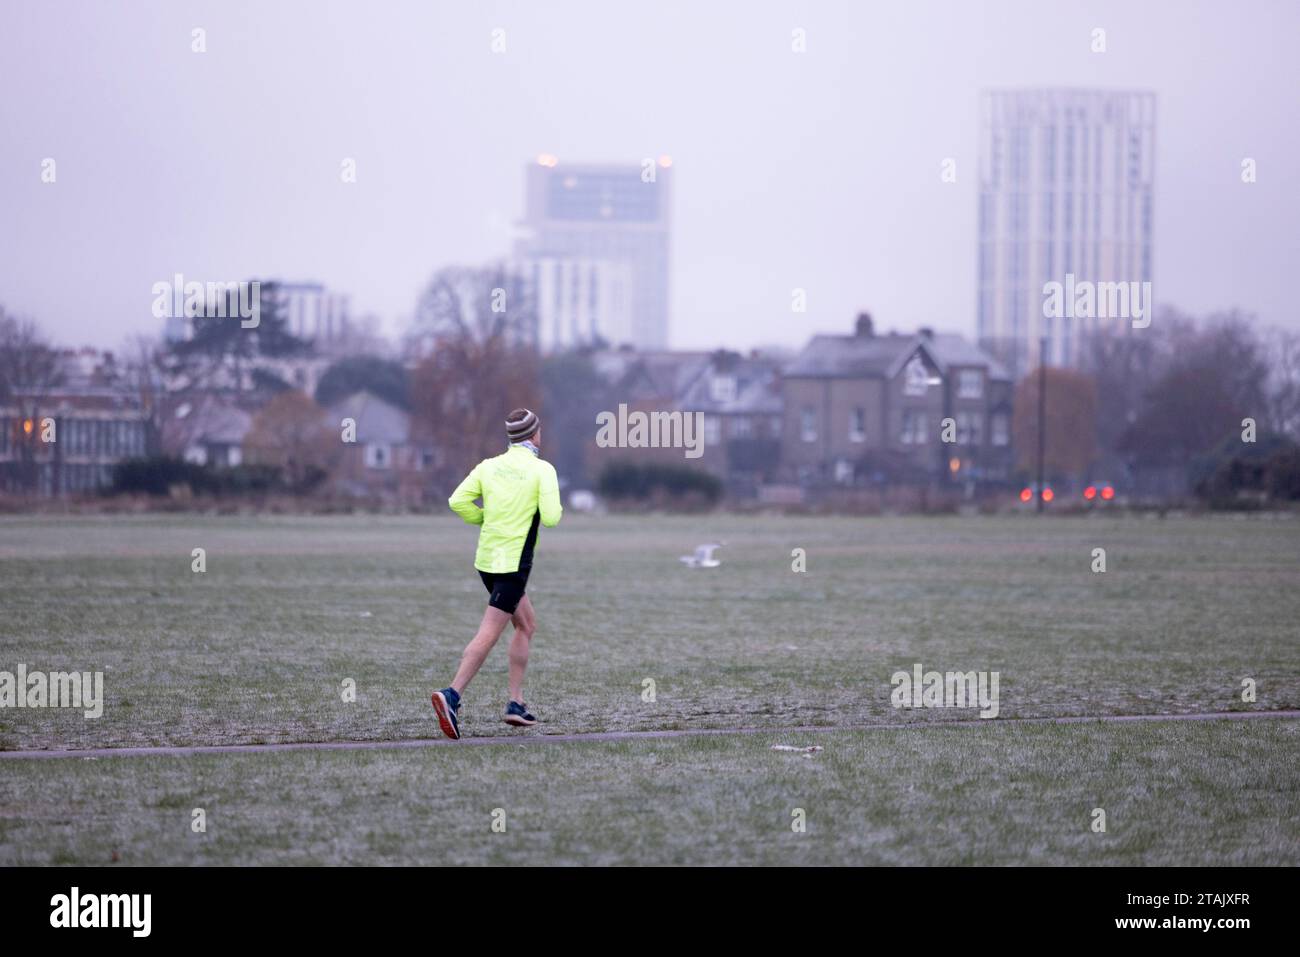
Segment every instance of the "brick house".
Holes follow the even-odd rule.
[[[746,356],[733,351],[719,350],[711,354],[676,400],[676,406],[686,413],[703,413],[703,456],[690,464],[710,472],[723,480],[732,495],[752,496],[760,485],[773,480],[779,468],[783,419],[780,361],[756,352]]]
[[[610,385],[611,400],[626,404],[629,412],[666,412],[702,416],[702,456],[686,459],[681,448],[598,449],[593,442],[588,451],[589,474],[598,475],[605,464],[615,460],[674,465],[706,471],[722,479],[730,495],[752,497],[759,485],[770,480],[779,468],[782,413],[779,359],[754,352],[746,356],[730,350],[638,353],[626,348],[595,355],[595,366]]]
[[[337,487],[353,495],[406,504],[419,504],[427,498],[430,490],[430,470],[437,464],[433,448],[414,441],[411,432],[411,417],[409,413],[363,389],[328,407],[327,418],[331,428],[342,430],[345,419],[355,424],[355,441],[344,444],[343,455],[333,474]]]
[[[960,336],[923,329],[914,334],[876,334],[870,315],[859,315],[852,335],[817,335],[783,371],[784,422],[781,441],[782,476],[803,486],[959,483],[965,484],[1007,481],[1011,464],[1010,439],[1012,384],[1003,366]],[[944,430],[944,420],[952,418],[952,429]],[[952,442],[944,441],[944,431],[951,432]]]
[[[668,408],[673,406],[684,391],[703,372],[709,361],[710,353],[701,351],[670,351],[666,350],[638,351],[627,346],[593,353],[591,357],[593,368],[609,384],[612,397],[631,406],[651,408]]]
[[[591,358],[594,369],[607,385],[604,397],[611,413],[624,404],[631,413],[681,410],[680,397],[707,368],[709,353],[697,351],[637,351],[628,346],[594,352]],[[598,447],[595,423],[584,447],[585,472],[595,484],[606,467],[615,462],[634,462],[642,464],[684,465],[695,468],[703,468],[699,459],[685,459],[681,448],[636,448]]]
[[[169,397],[163,402],[162,434],[162,449],[164,453],[178,457],[195,464],[223,467],[239,466],[243,460],[243,443],[252,423],[253,408],[249,402],[239,403],[234,396],[210,393],[188,393]]]

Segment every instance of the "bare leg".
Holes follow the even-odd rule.
[[[464,650],[460,664],[451,686],[458,694],[463,694],[465,688],[479,670],[502,633],[511,616],[505,612],[489,605],[486,610],[476,635]]]
[[[509,647],[509,699],[524,704],[522,688],[529,655],[531,639],[535,630],[535,615],[529,597],[524,595],[512,619],[514,631]]]

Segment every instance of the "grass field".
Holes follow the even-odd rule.
[[[216,862],[462,862],[1300,863],[1296,720],[1045,726],[980,721],[978,727],[940,728],[939,723],[977,720],[972,709],[894,710],[890,675],[920,662],[927,670],[1000,672],[1000,718],[1300,708],[1300,523],[1280,518],[1051,518],[569,517],[543,536],[529,590],[539,614],[527,699],[543,723],[526,733],[503,726],[505,654],[499,647],[466,696],[465,733],[484,737],[662,729],[838,727],[812,741],[785,734],[423,750],[0,761],[0,862]],[[427,693],[445,683],[481,614],[485,595],[470,567],[475,531],[443,517],[163,517],[0,519],[0,669],[104,671],[103,717],[56,709],[0,710],[0,750],[402,739],[437,735]],[[688,570],[675,559],[708,538],[725,541],[720,569]],[[812,759],[767,749],[774,742],[825,745]],[[190,833],[191,808],[208,810],[209,833]],[[1091,808],[1107,808],[1108,833],[1089,831]],[[808,833],[790,831],[792,807],[807,809]],[[507,810],[507,834],[488,829],[494,807]],[[807,550],[807,573],[791,571],[793,548]],[[206,550],[206,572],[191,571],[192,549]],[[1256,681],[1257,701],[1242,702],[1242,679]],[[433,799],[435,782],[451,780],[456,794]],[[1096,547],[1106,549],[1106,573],[1091,571]],[[344,680],[356,681],[356,702],[343,701]]]
[[[1254,721],[1135,725],[1014,725],[829,732],[815,737],[826,750],[810,758],[770,750],[771,742],[808,742],[780,734],[495,747],[7,762],[0,770],[0,864],[68,863],[257,864],[1050,864],[1290,864],[1300,859],[1300,796],[1295,762],[1300,721]],[[192,809],[205,809],[207,832],[191,831]],[[1090,829],[1097,806],[1107,812],[1105,834]],[[805,811],[806,832],[793,831],[794,809]],[[504,833],[491,829],[496,809],[504,813]]]

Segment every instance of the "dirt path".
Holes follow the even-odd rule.
[[[662,739],[694,736],[774,734],[786,737],[840,731],[873,731],[962,727],[1014,724],[1055,724],[1274,719],[1300,719],[1300,710],[1271,711],[1059,717],[948,721],[920,721],[890,724],[777,728],[738,728],[611,732],[564,734],[527,733],[470,738],[455,742],[442,738],[364,741],[102,748],[78,750],[24,750],[0,751],[0,760],[175,756],[295,751],[403,749],[452,746],[513,745]]]

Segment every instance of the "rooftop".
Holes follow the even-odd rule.
[[[919,348],[925,348],[942,373],[955,366],[987,368],[990,379],[1007,381],[1011,377],[999,362],[959,334],[929,332],[874,334],[868,317],[863,332],[847,335],[817,334],[803,350],[784,370],[785,376],[823,378],[886,377],[894,375],[905,360]]]

